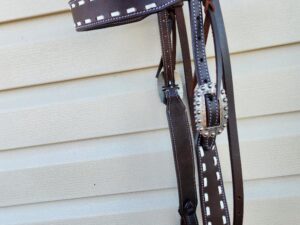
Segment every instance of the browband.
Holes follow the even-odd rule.
[[[161,40],[162,54],[157,76],[164,84],[162,88],[164,95],[163,101],[166,106],[166,111],[172,144],[176,171],[179,201],[179,213],[181,217],[181,225],[198,225],[197,213],[196,213],[198,202],[195,170],[198,169],[199,191],[199,200],[202,212],[202,220],[204,225],[230,225],[231,223],[224,185],[216,140],[218,136],[227,128],[231,163],[234,207],[233,225],[242,225],[243,221],[244,204],[243,183],[234,96],[230,57],[222,14],[219,0],[188,0],[190,12],[191,35],[195,68],[194,73],[192,70],[188,38],[182,6],[183,0],[91,0],[74,0],[69,2],[77,31],[86,31],[136,22],[154,13],[158,14],[158,22]],[[179,36],[183,63],[188,104],[188,110],[178,94],[178,86],[175,81],[177,29]],[[212,79],[208,66],[206,54],[206,43],[210,27],[212,31],[214,41],[216,64],[216,78]],[[203,10],[207,14],[204,22]],[[190,117],[191,127],[190,126],[188,117]]]
[[[150,15],[158,12],[177,4],[183,2],[180,0],[132,0],[128,1],[124,0],[75,0],[69,2],[70,7],[71,7],[75,25],[77,31],[84,31],[102,28],[112,26],[114,26],[126,23],[138,21]]]

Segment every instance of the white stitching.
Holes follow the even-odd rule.
[[[164,33],[163,35],[163,26],[162,28],[163,21],[165,18],[165,14],[158,14],[159,20],[160,22],[159,23],[161,35],[160,35],[162,47],[163,49],[165,45],[166,47],[165,39],[163,37]],[[166,59],[167,61],[167,59],[168,58],[163,56],[163,64],[164,66],[167,65]]]
[[[201,208],[204,215],[203,214],[204,225],[208,224],[207,223],[207,219],[205,215],[204,209],[205,205],[205,196],[203,195],[204,191],[204,187],[205,189],[208,185],[208,181],[206,176],[205,178],[201,166],[199,166],[200,174],[200,183],[201,189],[200,193],[203,193],[199,195],[202,199],[202,201],[200,201],[201,205]],[[198,138],[197,143],[199,152],[200,151],[202,150],[200,142],[200,138]],[[198,157],[198,165],[201,165],[202,161],[202,157]]]
[[[155,8],[151,8],[153,9],[139,11],[135,13],[130,14],[117,17],[109,18],[106,19],[101,21],[102,22],[96,21],[90,24],[81,26],[80,28],[90,27],[91,26],[104,23],[111,21],[113,21],[121,19],[125,19],[129,17],[131,17],[135,15],[140,15],[147,12],[154,12],[170,5],[179,0],[172,0],[165,3]]]
[[[194,163],[194,160],[193,145],[190,135],[189,134],[189,139],[188,137],[189,141],[190,149],[192,157],[192,163]],[[190,129],[189,124],[187,118],[187,113],[185,108],[185,122],[187,131],[191,132],[190,131]],[[184,104],[181,98],[177,95],[176,96],[176,97],[180,103],[181,102],[184,106]],[[194,193],[197,193],[196,188],[196,182],[194,178]],[[195,172],[193,169],[193,177],[195,177]]]
[[[223,224],[226,224],[227,222],[226,217],[224,215],[222,218],[223,220]]]
[[[222,192],[222,187],[220,186],[218,186],[218,191],[220,195],[224,192]]]
[[[192,9],[194,20],[194,31],[195,31],[194,35],[194,39],[196,50],[196,56],[198,60],[200,58],[199,51],[199,46],[197,40],[196,42],[197,36],[197,32],[196,34],[197,29],[196,16],[195,6],[195,2],[193,0],[192,3],[192,7],[193,11]],[[203,80],[201,76],[200,77],[202,84],[203,82]],[[199,72],[201,73],[201,68],[197,68],[200,70]],[[200,65],[200,62],[198,62],[198,65]]]
[[[171,130],[170,128],[173,139],[173,141],[172,139],[174,146],[176,152],[176,145],[174,143],[176,140],[175,136],[172,130],[173,130],[173,122],[171,116],[169,116],[168,119],[170,123],[170,125],[172,129]],[[193,147],[190,135],[189,137],[189,141],[191,154],[192,156],[192,162],[194,162]],[[189,130],[186,111],[185,112],[185,120],[186,128],[187,128],[189,132]],[[194,180],[194,193],[197,193],[196,188],[195,178]],[[180,99],[178,95],[176,95],[177,100],[183,104],[182,100]],[[179,176],[180,179],[179,180],[180,184],[181,186],[181,182],[180,183],[181,178],[178,168],[177,166],[177,168]],[[170,108],[171,101],[168,102],[168,107]],[[169,97],[169,93],[170,92],[166,91],[167,97]],[[168,109],[168,114],[171,115],[170,109],[169,111]],[[195,176],[195,172],[193,169],[193,176]],[[177,157],[175,157],[177,162],[178,164],[178,160]],[[182,193],[179,194],[182,196]]]
[[[204,157],[204,151],[201,146],[197,147],[199,148],[201,158],[202,157]]]
[[[104,15],[99,15],[99,17],[98,15],[96,19],[99,21],[104,19],[105,18]]]
[[[210,101],[209,99],[207,102],[208,103],[209,113],[209,124],[206,125],[211,126],[212,122],[212,117],[211,119],[212,111],[212,107]],[[206,140],[206,147],[209,148],[209,138],[204,139]]]
[[[221,199],[220,204],[220,206],[223,211],[224,208],[224,203]]]
[[[207,187],[208,186],[208,182],[206,177],[204,177],[204,187]]]
[[[218,180],[220,180],[220,172],[216,172],[217,181]]]
[[[219,182],[220,185],[218,186],[219,194],[220,194],[222,199],[223,199],[224,204],[225,216],[227,217],[227,221],[230,221],[229,215],[229,211],[227,205],[226,197],[225,194],[225,190],[224,186],[221,172],[221,168],[219,160],[218,161],[217,166],[220,173],[221,178]],[[217,148],[218,147],[214,146],[213,151],[214,152],[216,157],[218,158],[218,153]],[[220,192],[221,190],[221,194]]]
[[[169,64],[165,64],[165,65],[169,65],[170,66],[166,69],[170,70],[171,75],[172,74],[173,66],[171,54],[171,52],[168,54],[167,55],[167,59],[168,57]],[[169,30],[167,20],[168,20],[167,12],[165,10],[164,12],[164,19],[166,20],[165,24],[164,22],[165,26],[167,33],[166,35],[169,35]],[[172,44],[171,46],[170,38],[167,38],[168,43],[167,44],[167,49],[168,51],[173,51],[171,50],[172,48]]]
[[[216,156],[213,157],[214,161],[214,165],[217,166],[218,161]]]
[[[207,216],[210,216],[211,214],[210,209],[211,208],[207,206],[206,208],[206,212]]]
[[[168,115],[169,113],[168,119],[171,127],[170,131],[172,136],[172,140],[175,152],[177,152],[176,144],[176,140],[175,136],[173,132],[173,122],[171,116],[170,105],[172,100],[170,99],[168,102]],[[181,176],[180,171],[178,167],[178,159],[175,153],[174,156],[174,157],[176,161],[176,169],[179,177],[178,181],[179,181],[181,187]],[[182,195],[182,191],[179,187],[178,190],[180,191],[179,195],[180,193],[180,199],[182,199],[183,193]],[[166,95],[168,95],[165,97],[169,98],[169,93],[170,92],[166,91]]]
[[[199,44],[197,40],[198,39],[197,34],[198,29],[197,24],[197,17],[195,7],[196,9],[195,1],[192,1],[192,9],[194,21],[194,41],[196,49],[197,66],[198,64],[199,66],[199,68],[197,67],[199,74],[200,80],[201,78],[201,83],[205,83],[204,82],[203,76],[200,76],[202,73],[202,69],[201,62],[199,61],[201,57],[199,53],[200,53],[200,48]],[[208,75],[209,74],[208,69],[205,50],[205,47],[204,48],[202,46],[202,56],[204,65],[206,69],[206,75]],[[202,10],[202,6],[200,0],[197,5],[200,9],[200,13],[199,17],[200,19],[200,23],[204,24],[203,23]],[[202,28],[201,30],[201,45],[204,46],[206,46],[205,45],[204,40],[204,34]],[[208,77],[209,79],[209,76],[205,76]]]
[[[206,192],[204,195],[205,199],[205,202],[208,202],[209,200],[209,196]]]
[[[158,7],[157,6],[156,3],[150,3],[152,4],[145,5],[145,9],[148,10],[154,8]]]
[[[135,12],[138,10],[134,7],[129,8],[127,10],[127,14],[130,14]]]
[[[78,3],[79,6],[81,6],[85,4],[85,1],[84,0],[80,0]]]
[[[215,124],[219,123],[218,122],[219,116],[220,118],[219,113],[220,107],[219,106],[219,102],[216,96],[214,98],[216,107],[216,111]]]
[[[224,215],[226,219],[226,223],[228,223],[229,220],[230,222],[228,211],[226,200],[223,189],[224,189],[222,181],[221,169],[219,164],[220,164],[219,160],[218,159],[218,154],[216,146],[214,145],[212,149],[212,155],[214,163],[217,162],[216,168],[217,170],[216,174],[218,174],[217,177],[218,175],[220,179],[219,180],[218,190],[220,195],[220,201],[219,203],[222,210],[224,210]],[[201,201],[202,206],[205,210],[207,206],[207,199],[206,192],[204,192],[204,188],[203,187],[202,182],[200,182],[202,191],[201,198],[202,196],[203,201]],[[207,181],[208,183],[207,177],[203,177],[202,166],[200,166],[200,174],[203,179],[203,184],[204,182],[205,187],[207,187]],[[209,222],[207,222],[208,216],[205,212],[203,219],[204,219],[204,224],[209,224]],[[202,158],[201,157],[197,158],[200,160],[199,163],[200,165],[204,164],[201,162]],[[198,139],[198,145],[200,144]],[[199,152],[201,148],[198,148]]]
[[[87,24],[91,23],[91,19],[85,19],[85,24]]]
[[[120,11],[113,11],[115,12],[111,12],[111,17],[117,17],[121,15]]]

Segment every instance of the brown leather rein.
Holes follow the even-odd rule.
[[[183,0],[115,0],[111,1],[101,0],[73,0],[69,2],[77,31],[85,31],[120,25],[138,21],[152,14],[158,14],[158,19],[162,50],[162,58],[158,70],[157,77],[163,81],[162,89],[172,144],[177,178],[179,201],[179,213],[181,217],[181,225],[198,225],[197,212],[198,199],[196,181],[196,167],[198,171],[199,191],[199,201],[201,206],[203,225],[216,225],[231,224],[216,141],[217,137],[227,128],[230,153],[233,190],[234,209],[233,216],[233,225],[243,225],[243,211],[244,202],[242,173],[236,117],[232,76],[229,52],[224,24],[219,0],[187,0],[190,10],[191,32],[195,71],[192,70],[188,39],[183,10]],[[176,58],[176,47],[177,29],[179,35],[185,78],[185,84],[188,103],[188,111],[178,93],[179,88],[175,80]],[[216,69],[216,79],[211,78],[206,55],[206,43],[210,27],[212,31],[215,49]],[[203,22],[203,5],[206,17]]]

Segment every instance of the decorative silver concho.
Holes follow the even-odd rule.
[[[199,133],[205,137],[214,137],[218,134],[221,134],[223,131],[225,127],[226,129],[228,118],[228,100],[226,96],[225,90],[221,90],[221,92],[219,98],[220,114],[219,112],[220,118],[220,125],[211,127],[207,126],[206,106],[205,99],[205,95],[209,94],[216,95],[216,85],[212,83],[203,84],[203,85],[195,87],[194,102],[195,116],[196,128]]]

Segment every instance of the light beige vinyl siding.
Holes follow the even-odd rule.
[[[172,152],[167,125],[164,106],[160,103],[154,76],[160,56],[160,48],[156,17],[152,16],[141,22],[129,25],[85,33],[76,33],[66,1],[0,0],[0,194],[0,225],[163,225],[178,224],[176,182]],[[245,225],[271,225],[300,224],[300,88],[300,2],[296,0],[227,0],[221,0],[231,51],[245,185]],[[230,207],[232,203],[231,180],[228,151],[225,134],[219,140],[223,171]],[[178,57],[178,72],[182,72],[180,51]],[[212,58],[213,50],[211,45],[207,53]]]

